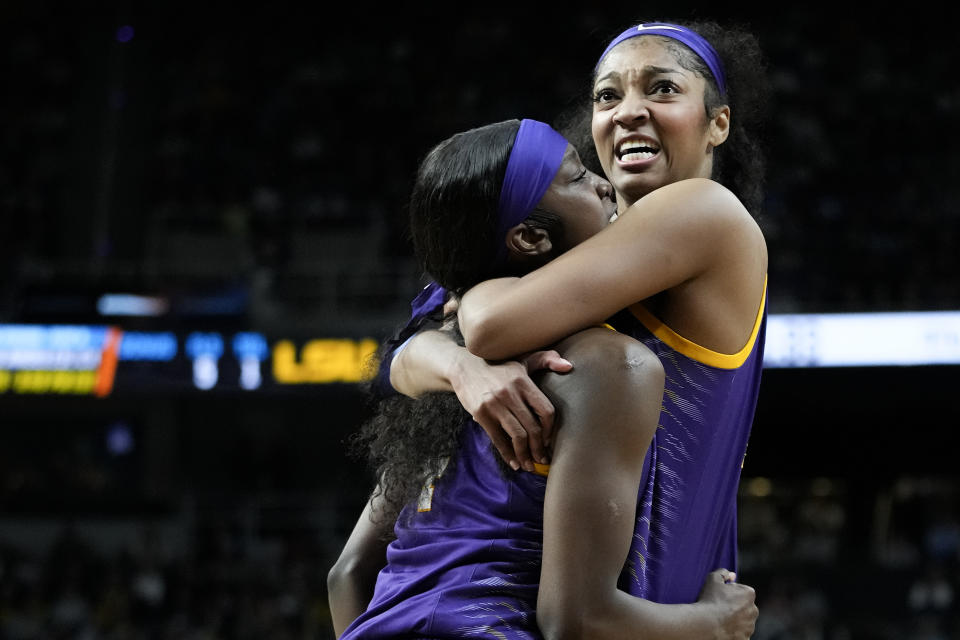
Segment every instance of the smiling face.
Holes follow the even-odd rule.
[[[554,213],[561,219],[563,239],[552,238],[555,254],[562,252],[582,242],[607,226],[616,213],[617,205],[613,198],[613,190],[609,182],[586,169],[574,147],[569,144],[562,163],[550,186],[539,203],[538,208]]]
[[[621,211],[654,189],[679,180],[697,177],[710,178],[712,171],[712,149],[726,139],[729,129],[729,109],[724,106],[708,116],[704,104],[705,78],[681,64],[681,45],[660,36],[639,36],[624,41],[611,50],[598,66],[593,91],[592,133],[601,164],[616,189]]]

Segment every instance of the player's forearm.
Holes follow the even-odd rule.
[[[622,638],[623,628],[636,629],[630,637],[634,640],[709,640],[719,638],[721,628],[718,615],[713,606],[705,603],[675,604],[661,604],[637,598],[617,590],[610,598],[612,609],[607,616],[597,615],[592,618],[593,626],[583,637],[600,640],[604,638]]]
[[[496,352],[503,334],[503,328],[509,321],[506,313],[500,312],[497,303],[502,296],[516,286],[519,278],[500,278],[483,282],[470,289],[461,299],[458,309],[458,321],[467,349],[472,353],[485,357],[493,357],[501,358],[516,355],[516,353],[498,353],[492,356],[490,352]]]
[[[369,568],[356,565],[351,567],[338,566],[329,572],[327,582],[330,611],[335,634],[338,638],[353,621],[365,611],[374,590],[377,571],[369,571]]]
[[[719,616],[713,606],[705,603],[675,604],[666,605],[640,599],[615,589],[606,594],[593,593],[590,599],[583,600],[552,619],[548,616],[537,616],[545,640],[623,640],[627,629],[631,640],[713,640],[722,637]]]
[[[382,494],[374,492],[361,514],[338,559],[327,575],[328,600],[335,633],[338,638],[354,620],[365,611],[374,593],[377,575],[386,563],[387,534],[392,524],[383,516],[373,517],[382,512]]]
[[[721,611],[711,603],[661,604],[635,597],[617,588],[618,575],[628,551],[632,531],[622,524],[636,516],[628,497],[618,497],[614,486],[601,484],[574,496],[569,505],[574,507],[563,520],[574,522],[574,511],[579,520],[592,526],[581,525],[586,535],[555,535],[546,528],[557,529],[545,520],[544,565],[537,610],[538,623],[546,640],[620,640],[628,636],[631,640],[707,640],[721,638]],[[602,474],[595,468],[589,472],[594,476]],[[557,438],[562,437],[563,426]]]
[[[451,334],[438,330],[428,330],[416,334],[394,358],[390,370],[390,382],[398,392],[411,397],[417,397],[425,393],[434,391],[449,392],[454,390],[453,383],[458,367],[459,359],[467,354],[466,350],[455,342]]]

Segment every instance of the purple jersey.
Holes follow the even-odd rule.
[[[535,610],[541,567],[543,503],[546,477],[524,472],[501,471],[499,458],[484,430],[471,420],[464,427],[458,455],[432,484],[424,488],[418,504],[405,507],[394,530],[398,538],[387,547],[387,565],[379,574],[373,598],[366,612],[351,624],[340,640],[384,638],[494,638],[514,640],[542,638],[536,626]]]
[[[637,521],[630,553],[619,586],[631,594],[661,603],[683,603],[696,601],[707,573],[721,567],[737,571],[737,491],[760,386],[766,318],[765,292],[749,341],[739,353],[730,355],[716,353],[684,339],[664,325],[638,303],[610,321],[620,331],[633,336],[657,354],[665,370],[665,389],[659,425],[645,460],[638,502]]]

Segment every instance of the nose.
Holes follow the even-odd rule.
[[[601,199],[609,199],[613,200],[613,188],[610,182],[599,176],[595,175],[595,184],[597,192]]]
[[[637,122],[645,121],[650,115],[646,99],[644,95],[638,91],[628,91],[623,97],[617,107],[613,118],[615,123],[621,126],[628,127]]]

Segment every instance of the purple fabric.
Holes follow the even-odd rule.
[[[445,305],[448,291],[435,282],[431,282],[418,294],[411,304],[411,318],[402,329],[387,341],[387,345],[372,384],[371,390],[380,397],[384,398],[394,395],[396,391],[390,381],[390,369],[394,358],[399,348],[410,338],[422,328],[424,319]]]
[[[379,573],[373,597],[365,613],[351,623],[340,640],[369,640],[428,637],[434,639],[497,638],[508,640],[543,640],[536,624],[536,605],[542,556],[542,518],[546,478],[527,472],[502,472],[488,436],[473,420],[465,423],[456,459],[431,485],[418,503],[406,506],[395,527],[396,538],[387,548],[387,566]]]
[[[499,226],[495,238],[498,245],[498,260],[506,256],[506,248],[503,239],[509,229],[525,220],[540,201],[552,182],[561,164],[568,145],[567,140],[548,125],[537,120],[523,119],[521,123],[509,158],[501,190],[498,211]]]
[[[613,48],[625,40],[635,37],[647,35],[656,35],[675,39],[688,47],[702,59],[710,70],[722,95],[726,93],[725,75],[720,57],[710,43],[696,32],[682,26],[668,23],[644,23],[629,28],[616,37],[607,47],[599,59],[597,67]]]
[[[411,303],[411,314],[412,318],[416,318],[431,314],[439,308],[443,306],[446,300],[447,290],[434,282],[430,282]]]

